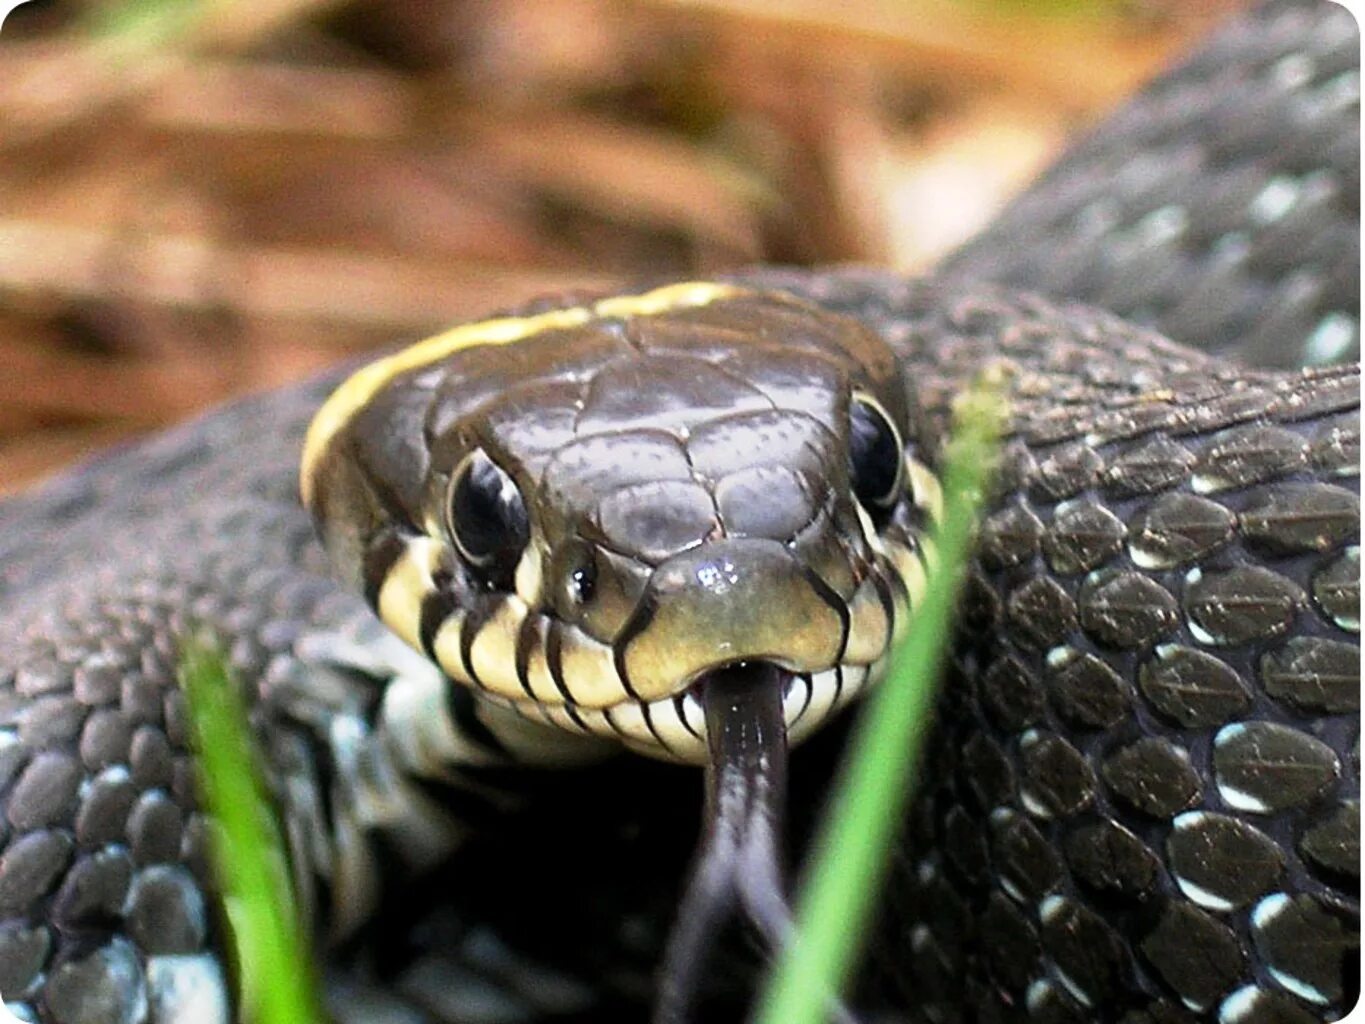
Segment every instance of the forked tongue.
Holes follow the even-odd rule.
[[[787,741],[782,699],[789,674],[766,662],[729,666],[708,674],[700,684],[710,754],[705,768],[706,790],[703,835],[664,955],[653,1024],[688,1024],[709,954],[736,906],[776,953],[792,932],[792,912],[786,896],[782,858],[782,834],[787,784]],[[831,1019],[840,1022],[853,1020],[840,1006],[830,1007]]]

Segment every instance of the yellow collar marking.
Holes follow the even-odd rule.
[[[352,375],[325,401],[308,427],[301,460],[300,483],[304,505],[312,505],[314,470],[332,440],[373,397],[397,375],[435,363],[456,351],[475,346],[510,344],[546,331],[579,326],[594,319],[655,315],[677,309],[697,307],[742,293],[742,289],[715,282],[690,282],[665,286],[640,295],[607,298],[588,306],[571,307],[527,317],[506,317],[457,326],[364,367]]]

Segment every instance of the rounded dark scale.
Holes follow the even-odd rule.
[[[167,690],[163,700],[163,710],[166,738],[172,746],[184,749],[190,745],[190,727],[184,693],[180,688]]]
[[[1001,600],[994,585],[978,570],[974,568],[966,575],[959,610],[963,625],[978,632],[986,632],[996,630],[1002,613]]]
[[[201,887],[210,888],[214,882],[212,859],[210,849],[210,831],[207,820],[202,813],[191,813],[182,832],[181,845],[179,859],[191,872]]]
[[[1281,993],[1267,990],[1248,985],[1236,990],[1225,999],[1220,1006],[1220,1020],[1233,1024],[1318,1024],[1321,1018],[1305,1009],[1303,1004]]]
[[[157,723],[162,713],[161,695],[164,689],[161,685],[146,678],[136,671],[125,676],[120,695],[120,706],[129,720],[135,723]]]
[[[93,707],[114,702],[119,698],[123,669],[109,659],[97,654],[86,659],[71,672],[73,694],[82,702]]]
[[[1361,571],[1359,546],[1352,546],[1314,575],[1311,583],[1314,600],[1324,613],[1339,627],[1350,632],[1358,633],[1360,621],[1360,589]]]
[[[88,848],[122,839],[129,813],[137,797],[137,789],[123,766],[112,766],[101,771],[91,779],[81,797],[81,802],[75,817],[75,834],[81,845]]]
[[[1193,453],[1175,441],[1163,436],[1158,437],[1115,458],[1110,462],[1103,475],[1105,487],[1120,496],[1148,494],[1174,487],[1187,479],[1196,461]]]
[[[73,844],[65,832],[54,830],[28,832],[11,841],[0,855],[0,913],[12,915],[26,913],[34,903],[52,889],[70,861]]]
[[[965,946],[973,939],[975,928],[974,917],[957,888],[945,878],[941,872],[936,872],[923,886],[920,893],[925,920],[932,923],[932,932],[935,942],[943,953],[954,961],[960,960]]]
[[[1074,601],[1055,580],[1045,575],[1031,579],[1009,595],[1006,608],[1010,633],[1023,645],[1037,649],[1046,649],[1060,643],[1076,623],[1076,610]]]
[[[1057,501],[1069,498],[1095,484],[1103,465],[1103,460],[1093,447],[1084,443],[1067,443],[1054,448],[1038,464],[1036,474],[1031,482],[1030,491],[1035,497],[1045,501]]]
[[[139,663],[144,682],[155,689],[158,701],[160,691],[175,684],[175,675],[173,667],[174,641],[164,634],[158,634],[152,646],[144,648],[140,653]],[[242,622],[225,621],[222,627],[231,634],[241,634],[254,633],[255,609],[243,608],[238,611],[247,618]],[[173,607],[183,607],[177,603]]]
[[[178,754],[173,759],[170,793],[174,801],[182,807],[194,806],[197,798],[197,775],[193,758],[190,754]]]
[[[162,865],[144,870],[137,875],[129,895],[127,916],[129,932],[141,949],[152,955],[193,953],[202,948],[207,934],[207,915],[202,893],[188,872],[177,866]]]
[[[942,843],[943,853],[948,862],[962,878],[974,885],[980,885],[989,878],[990,865],[986,842],[977,820],[970,815],[960,806],[955,806],[948,811],[944,821]]]
[[[1010,800],[1013,796],[1015,784],[1014,773],[1008,758],[990,738],[981,733],[976,733],[967,741],[962,750],[961,779],[981,810],[987,810]]]
[[[1335,1004],[1341,1002],[1345,994],[1343,979],[1346,955],[1353,955],[1359,944],[1359,933],[1312,895],[1276,893],[1259,902],[1251,914],[1252,935],[1258,952],[1265,962],[1273,979],[1290,992],[1314,1004]]]
[[[139,866],[175,860],[179,856],[183,827],[183,811],[165,794],[159,791],[150,791],[140,795],[127,820],[127,839],[133,855]]]
[[[1160,584],[1138,573],[1123,571],[1103,571],[1090,576],[1082,586],[1079,598],[1079,620],[1084,630],[1098,642],[1113,648],[1130,649],[1151,643],[1173,630],[1180,623],[1177,602]]]
[[[1222,724],[1245,712],[1251,706],[1252,696],[1238,673],[1224,662],[1212,655],[1184,645],[1169,644],[1156,647],[1151,658],[1141,663],[1138,670],[1138,687],[1151,706],[1164,717],[1186,728],[1195,728]]]
[[[76,805],[78,788],[84,772],[78,760],[70,755],[59,751],[43,751],[34,756],[23,769],[8,795],[7,818],[16,829],[23,831],[68,823]]]
[[[1138,944],[1140,954],[1185,1005],[1202,1012],[1211,1008],[1241,979],[1245,968],[1245,956],[1238,938],[1232,930],[1209,914],[1182,900],[1167,900],[1155,925]]]
[[[48,929],[42,926],[30,927],[21,921],[11,921],[0,925],[0,992],[10,999],[26,998],[33,985],[40,977],[51,950],[52,942]]]
[[[994,722],[1003,729],[1012,732],[1021,731],[1040,720],[1045,708],[1045,697],[1043,689],[1034,678],[1029,668],[1013,656],[1003,656],[996,659],[981,677],[979,691],[983,706]]]
[[[1088,1006],[1103,1006],[1115,992],[1124,963],[1124,947],[1116,934],[1099,916],[1075,901],[1061,896],[1049,896],[1040,908],[1042,943],[1068,990]]]
[[[81,857],[67,873],[53,903],[52,912],[54,921],[64,927],[92,926],[113,921],[120,916],[133,871],[132,863],[125,851],[115,845]]]
[[[142,726],[134,733],[130,750],[130,765],[134,782],[141,788],[168,787],[172,780],[172,756],[170,744],[164,732],[153,726]]]
[[[1355,801],[1346,801],[1336,807],[1330,816],[1305,831],[1299,841],[1299,850],[1310,863],[1325,871],[1342,876],[1358,879],[1360,871],[1360,804]]]
[[[1015,439],[1004,443],[999,456],[998,464],[990,486],[1002,493],[1018,491],[1024,488],[1037,474],[1037,462],[1033,449],[1021,441]]]
[[[1101,775],[1115,794],[1131,807],[1157,819],[1166,820],[1198,803],[1203,795],[1199,774],[1191,764],[1187,752],[1166,739],[1149,735],[1111,753],[1101,765]]]
[[[133,730],[123,715],[117,708],[106,708],[91,713],[85,722],[80,735],[79,750],[82,761],[89,770],[96,771],[109,765],[126,762]]]
[[[1255,721],[1225,726],[1215,737],[1213,759],[1215,781],[1223,801],[1231,807],[1254,813],[1271,814],[1313,802],[1334,784],[1340,773],[1340,762],[1332,748],[1320,740],[1289,726],[1271,722]]]
[[[1088,1024],[1093,1020],[1093,1012],[1081,1005],[1057,983],[1045,977],[1029,987],[1026,998],[1028,1013],[1027,1020],[1032,1024]]]
[[[1220,504],[1207,498],[1181,491],[1162,495],[1142,512],[1133,524],[1129,541],[1129,551],[1134,563],[1145,568],[1166,568],[1199,560],[1226,543],[1235,535],[1236,517]]]
[[[1259,675],[1265,691],[1276,700],[1301,710],[1315,713],[1330,714],[1360,711],[1360,651],[1359,646],[1312,636],[1294,637],[1282,646],[1264,654],[1259,661]]]
[[[50,695],[26,703],[18,717],[19,737],[23,745],[30,748],[65,746],[77,737],[89,712],[88,708],[73,697]]]
[[[1326,551],[1358,534],[1360,529],[1360,503],[1357,495],[1340,487],[1323,483],[1306,484],[1282,484],[1266,489],[1264,494],[1241,514],[1242,530],[1248,539],[1274,552]]]
[[[1227,815],[1204,811],[1194,811],[1177,816],[1166,841],[1167,863],[1177,883],[1188,898],[1207,909],[1225,911],[1246,905],[1275,886],[1284,871],[1285,856],[1273,839],[1248,823]]]
[[[981,524],[977,549],[982,562],[990,568],[1007,568],[1027,562],[1037,553],[1044,531],[1042,521],[1024,504],[1012,504],[992,514]]]
[[[1117,673],[1100,659],[1092,655],[1068,649],[1064,656],[1048,658],[1047,689],[1053,706],[1061,717],[1071,724],[1081,728],[1097,729],[1109,727],[1121,721],[1130,711],[1130,698],[1127,685]]]
[[[1198,1018],[1185,1008],[1164,1000],[1157,1000],[1138,1010],[1133,1010],[1126,1013],[1119,1019],[1119,1024],[1199,1024]]]
[[[992,892],[981,920],[981,933],[990,937],[983,950],[991,975],[1003,986],[1020,993],[1038,973],[1041,943],[1037,930],[1024,914],[1007,898],[999,892]]]
[[[949,1024],[957,1024],[956,1007],[960,1000],[959,965],[951,961],[937,945],[931,932],[926,928],[919,928],[913,937],[908,965],[908,987],[915,992],[918,1005],[922,1006],[931,1019]]]
[[[1020,759],[1021,775],[1019,789],[1020,802],[1030,813],[1047,818],[1067,817],[1080,811],[1092,804],[1095,794],[1095,779],[1088,763],[1080,752],[1060,736],[1033,730],[1020,739]]]
[[[1050,525],[1042,540],[1042,548],[1049,564],[1054,571],[1066,575],[1088,571],[1102,564],[1121,550],[1127,531],[1122,521],[1106,508],[1091,500],[1066,501],[1057,507]]]
[[[1007,808],[1000,808],[991,814],[991,850],[1002,888],[1014,898],[1031,906],[1062,883],[1064,868],[1056,849],[1028,818]]]
[[[131,943],[121,938],[114,938],[105,945],[76,958],[65,961],[50,971],[43,992],[43,999],[55,1024],[138,1024],[145,1018],[147,1003],[146,981],[140,959]]]
[[[1281,636],[1289,630],[1305,598],[1300,588],[1287,578],[1258,566],[1239,566],[1223,572],[1194,572],[1185,594],[1185,607],[1190,620],[1191,631],[1203,642],[1220,645],[1234,645]]]
[[[1198,453],[1193,472],[1195,489],[1205,493],[1262,482],[1301,468],[1306,462],[1307,445],[1297,433],[1282,427],[1251,424],[1222,431]]]
[[[1064,848],[1067,861],[1078,880],[1097,892],[1138,900],[1151,893],[1155,887],[1161,870],[1161,861],[1136,835],[1118,823],[1107,818],[1076,828],[1065,839]]]
[[[1353,427],[1330,423],[1321,427],[1310,444],[1309,458],[1314,466],[1345,475],[1358,474],[1361,462],[1360,433],[1358,421]]]

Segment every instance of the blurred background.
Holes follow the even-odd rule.
[[[990,219],[1061,147],[1246,0],[519,0],[139,0],[105,4],[36,0],[18,7],[0,27],[0,493],[19,489],[74,460],[233,396],[274,386],[368,348],[392,344],[548,291],[663,275],[694,275],[761,261],[803,264],[861,261],[923,271]]]

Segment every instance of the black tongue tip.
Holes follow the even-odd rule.
[[[696,1001],[707,957],[736,904],[773,949],[780,945],[791,928],[791,911],[785,895],[781,836],[786,794],[786,735],[782,700],[790,674],[766,662],[733,665],[710,673],[698,684],[705,714],[709,752],[706,774],[705,830],[665,953],[654,1024],[685,1024]]]

